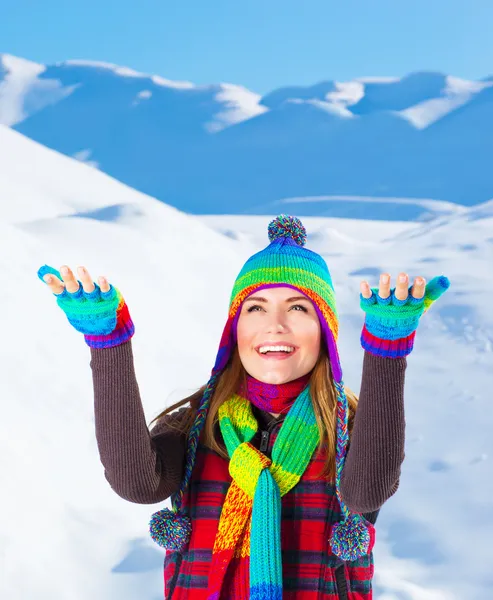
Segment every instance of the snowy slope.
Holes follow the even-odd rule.
[[[200,214],[270,214],[272,205],[284,198],[323,196],[370,196],[428,198],[471,206],[493,197],[493,181],[488,161],[492,151],[493,80],[469,81],[436,72],[412,73],[402,78],[361,78],[345,82],[325,81],[309,86],[293,86],[272,91],[262,97],[244,87],[225,83],[203,86],[136,72],[127,67],[86,61],[68,61],[50,66],[38,65],[7,55],[0,55],[0,121],[46,146],[94,166],[125,183],[185,211]],[[368,217],[362,206],[356,214],[354,203],[343,216]],[[317,207],[309,206],[308,215],[317,216]],[[381,216],[391,218],[390,211]]]
[[[1,347],[0,397],[4,398],[4,417],[0,422],[3,498],[0,516],[1,598],[52,600],[157,600],[162,597],[162,552],[147,536],[148,517],[159,506],[137,506],[115,496],[103,476],[95,442],[89,350],[35,274],[39,265],[85,264],[94,276],[105,274],[123,290],[136,325],[134,348],[137,374],[148,422],[165,406],[184,396],[207,379],[215,355],[233,279],[245,258],[266,244],[267,217],[222,216],[194,218],[129,188],[92,168],[41,147],[5,127],[0,129],[0,269],[7,282],[0,300],[5,343]],[[489,392],[493,367],[493,320],[491,312],[493,241],[493,212],[491,203],[419,223],[304,217],[309,246],[325,255],[333,276],[341,319],[340,349],[345,382],[358,393],[361,370],[359,283],[365,277],[374,285],[381,270],[406,270],[411,276],[447,274],[453,286],[422,320],[408,370],[406,389],[407,449],[399,492],[382,509],[377,530],[375,600],[484,600],[491,593],[493,514],[491,414]]]
[[[20,164],[25,159],[23,177],[12,177],[11,164],[3,154],[0,160],[0,272],[9,283],[2,293],[1,310],[8,318],[1,323],[6,340],[1,349],[0,397],[4,399],[4,416],[0,422],[3,493],[2,510],[0,514],[1,598],[20,600],[31,597],[49,600],[96,600],[145,598],[157,600],[162,589],[162,551],[148,539],[146,528],[152,507],[132,505],[116,497],[106,482],[95,444],[89,350],[80,335],[70,327],[51,294],[35,276],[39,265],[85,264],[95,276],[105,274],[124,291],[137,327],[134,342],[137,369],[148,422],[168,403],[203,383],[210,371],[210,357],[216,351],[222,320],[227,311],[229,283],[241,265],[235,243],[193,219],[86,166],[42,148],[8,129],[0,128],[0,148],[10,147]],[[214,302],[209,298],[214,280]]]

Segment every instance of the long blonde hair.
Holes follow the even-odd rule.
[[[335,478],[335,470],[337,407],[336,393],[330,366],[330,362],[323,344],[319,356],[310,378],[311,396],[320,438],[319,450],[325,448],[326,454],[326,461],[320,477]],[[217,453],[225,459],[229,459],[226,449],[217,439],[216,432],[216,427],[218,423],[218,409],[229,397],[239,389],[242,379],[246,378],[246,372],[241,362],[236,345],[230,360],[221,374],[212,397],[201,440],[204,445]],[[170,427],[187,435],[193,423],[196,411],[206,385],[204,385],[193,394],[167,408],[151,421],[150,426],[178,408],[189,405],[183,419],[175,423],[170,423]],[[351,436],[358,399],[348,387],[344,386],[349,408],[348,431]]]

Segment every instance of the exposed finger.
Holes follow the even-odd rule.
[[[52,293],[57,294],[57,295],[62,293],[65,287],[64,283],[56,276],[52,274],[47,274],[43,276],[43,280],[46,282]]]
[[[110,289],[110,285],[107,279],[103,276],[99,276],[98,281],[98,283],[102,292],[108,292]]]
[[[419,299],[423,298],[425,292],[425,288],[426,280],[422,277],[417,277],[414,281],[413,288],[412,286],[411,294],[414,298]]]
[[[77,270],[85,292],[90,293],[95,290],[95,286],[93,281],[87,269],[83,266],[79,266]]]
[[[384,273],[380,275],[379,288],[379,296],[383,299],[387,298],[390,294],[390,276],[388,273]]]
[[[69,267],[64,264],[60,269],[60,271],[62,278],[65,283],[65,286],[68,292],[72,293],[76,292],[79,288],[79,284]]]
[[[369,285],[366,281],[362,281],[360,284],[360,291],[364,298],[370,298],[372,294],[372,292]]]
[[[400,300],[405,300],[408,296],[408,277],[406,273],[402,272],[398,275],[395,293],[395,297]]]

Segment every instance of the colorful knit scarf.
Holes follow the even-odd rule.
[[[230,458],[229,471],[233,480],[228,491],[221,514],[214,545],[209,580],[207,600],[218,600],[228,566],[231,561],[249,561],[250,600],[281,600],[282,596],[281,507],[281,498],[295,486],[303,474],[319,442],[319,435],[308,385],[296,399],[287,414],[273,446],[271,461],[250,443],[258,428],[250,401],[238,395],[234,395],[222,404],[219,410],[220,429]]]
[[[238,394],[247,399],[255,406],[261,410],[267,412],[279,414],[286,414],[289,410],[297,397],[308,383],[311,376],[311,371],[305,375],[294,380],[281,384],[271,384],[263,382],[249,375],[245,379],[240,386]]]

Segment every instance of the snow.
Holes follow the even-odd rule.
[[[175,81],[167,79],[157,75],[151,75],[137,71],[128,67],[124,67],[111,63],[100,61],[94,61],[79,59],[72,59],[55,64],[57,67],[70,66],[84,67],[110,71],[116,75],[124,77],[135,78],[148,78],[155,84],[164,87],[179,89],[191,89],[196,87],[193,83],[186,81]]]
[[[364,76],[356,78],[356,81],[359,81],[363,83],[380,83],[385,84],[390,83],[394,83],[398,82],[403,79],[399,77],[389,76]]]
[[[140,101],[145,100],[143,101],[148,100],[153,97],[152,96],[153,94],[151,90],[141,90],[136,94],[136,98],[132,101],[131,105],[134,106],[139,106],[142,102]]]
[[[446,87],[444,88],[442,97],[423,101],[399,112],[419,129],[424,129],[436,121],[445,116],[457,108],[464,105],[485,88],[493,86],[493,82],[482,82],[465,80],[451,76],[447,76],[446,81]]]
[[[138,98],[148,99],[152,96],[152,92],[149,90],[143,90],[137,94]]]
[[[380,197],[352,195],[325,195],[321,196],[297,197],[283,198],[282,203],[286,204],[319,202],[320,203],[337,201],[352,202],[359,202],[373,205],[378,204],[398,204],[399,206],[408,205],[417,205],[426,210],[427,219],[431,217],[435,217],[441,214],[463,214],[469,210],[465,207],[449,202],[431,199],[421,198]]]
[[[156,75],[152,75],[151,79],[155,84],[164,87],[168,87],[170,88],[186,90],[193,89],[196,87],[193,83],[188,81],[184,81],[170,80],[163,77]]]
[[[137,505],[118,498],[105,479],[95,444],[90,352],[79,333],[73,329],[35,273],[41,264],[87,266],[94,279],[103,273],[122,290],[137,328],[133,341],[136,368],[147,423],[166,406],[190,393],[207,380],[217,349],[234,277],[247,257],[267,244],[268,216],[225,215],[193,217],[130,188],[91,167],[47,149],[5,127],[0,128],[0,268],[5,282],[0,304],[4,318],[2,329],[0,396],[5,400],[0,429],[0,450],[2,458],[2,510],[0,514],[1,597],[16,600],[34,597],[40,600],[156,600],[162,597],[162,550],[148,537],[148,517],[161,506]],[[339,344],[345,382],[358,394],[363,354],[358,340],[364,316],[359,307],[359,282],[365,278],[374,286],[381,271],[407,271],[411,277],[448,275],[452,288],[423,316],[406,375],[406,453],[399,491],[383,507],[378,520],[375,556],[374,600],[483,600],[491,595],[493,512],[491,377],[493,370],[493,317],[491,313],[493,245],[493,201],[468,209],[451,209],[431,202],[427,209],[438,212],[426,222],[324,218],[299,214],[308,230],[307,245],[326,257],[334,282],[341,322]]]
[[[332,115],[334,115],[343,119],[354,119],[355,117],[346,107],[338,103],[334,102],[329,102],[323,101],[316,99],[302,100],[296,99],[292,99],[287,101],[288,103],[297,104],[307,104],[313,106],[326,112]]]
[[[101,61],[94,61],[78,59],[69,60],[57,63],[56,66],[61,66],[65,65],[70,66],[78,66],[110,70],[116,74],[125,77],[146,77],[141,73],[128,67],[123,66],[119,66],[115,64]]]
[[[7,54],[0,54],[0,124],[12,126],[24,120],[32,110],[38,110],[52,103],[56,103],[72,92],[72,88],[63,88],[58,81],[38,78],[47,68],[43,65]],[[5,73],[2,81],[2,71]]]
[[[44,65],[8,54],[1,54],[1,60],[2,66],[6,71],[14,73],[20,77],[34,77],[42,73],[46,68]]]
[[[92,149],[83,149],[73,154],[72,157],[77,160],[87,165],[91,166],[95,168],[99,168],[99,162],[89,159],[93,153]]]
[[[335,82],[336,90],[327,93],[326,97],[328,101],[345,106],[355,104],[364,96],[364,86],[362,81],[350,81],[348,82]]]
[[[123,204],[134,202],[135,191],[92,168],[84,167],[82,172],[79,163],[44,147],[34,142],[26,143],[26,137],[4,126],[0,126],[0,184],[3,197],[8,198],[8,202],[2,202],[1,222],[15,223],[32,222],[41,219],[52,219],[78,211],[95,209],[106,207],[114,194],[115,187],[119,188],[118,203]],[[67,194],[67,186],[72,178],[78,183]],[[62,179],[58,174],[58,170],[63,173]]]
[[[267,111],[268,109],[260,104],[261,96],[250,91],[246,87],[225,83],[221,83],[215,99],[219,105],[224,107],[222,110],[214,114],[212,119],[204,125],[207,130],[212,133],[220,131],[226,127],[236,124]]]

